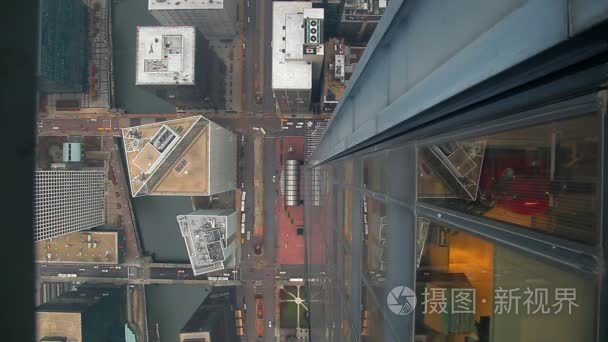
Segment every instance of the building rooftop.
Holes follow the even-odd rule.
[[[226,266],[224,263],[230,253],[227,238],[233,229],[228,228],[236,222],[229,222],[229,216],[234,213],[234,210],[215,211],[205,210],[201,210],[188,215],[181,215],[176,217],[179,224],[181,233],[184,239],[194,274],[197,275],[204,274],[224,269]]]
[[[185,10],[198,9],[222,9],[224,5],[224,0],[148,0],[148,10],[170,10],[181,9]]]
[[[312,3],[294,1],[292,2],[280,1],[273,2],[272,57],[272,89],[310,89],[312,86],[312,65],[302,59],[304,39],[304,27],[303,29],[304,9],[312,9]],[[292,60],[297,57],[301,60]]]
[[[343,39],[334,38],[325,43],[324,69],[322,93],[322,99],[324,104],[328,104],[327,108],[322,108],[326,113],[328,109],[333,110],[338,102],[342,99],[349,80],[359,59],[364,51],[365,47],[361,46],[350,46],[346,44]]]
[[[74,290],[68,291],[36,308],[36,341],[40,341],[45,337],[65,337],[69,341],[83,341],[83,335],[102,337],[95,340],[114,341],[117,336],[114,332],[109,332],[113,326],[120,325],[119,313],[121,304],[118,288],[81,286]],[[99,317],[105,318],[100,321]],[[122,330],[113,330],[119,332]]]
[[[120,233],[117,231],[87,231],[85,232],[75,232],[58,237],[51,240],[39,241],[35,243],[35,258],[36,262],[51,263],[81,263],[118,264],[120,257],[119,237]]]
[[[195,85],[195,28],[191,26],[152,26],[148,27],[137,27],[136,75],[136,85]]]
[[[123,129],[122,133],[129,175],[132,196],[149,195],[209,195],[209,149],[208,120],[201,116],[194,116],[185,118],[137,126]]]
[[[36,329],[35,329],[38,340],[46,336],[57,336],[66,337],[68,341],[82,341],[82,327],[81,312],[36,312]]]
[[[192,314],[180,332],[180,342],[192,342],[209,341],[221,341],[225,342],[238,341],[236,334],[235,324],[234,320],[230,322],[226,320],[226,317],[233,316],[234,312],[230,309],[235,305],[235,292],[234,287],[214,287],[197,309]]]
[[[348,11],[343,13],[343,15],[354,13],[361,14],[378,15],[382,15],[386,9],[388,5],[390,0],[380,0],[376,2],[372,1],[362,0],[346,0],[344,6]],[[360,17],[355,19],[361,19]]]
[[[302,26],[304,19],[304,13],[285,13],[285,58],[288,60],[303,60],[303,47],[305,39],[304,34],[304,29]]]

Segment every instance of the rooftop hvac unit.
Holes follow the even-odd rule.
[[[305,43],[310,44],[317,44],[322,43],[322,28],[320,19],[306,19],[305,26],[306,28]]]
[[[176,133],[167,126],[163,125],[157,132],[154,136],[149,142],[160,152],[162,152],[176,137],[177,139]]]

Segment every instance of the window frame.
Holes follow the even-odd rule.
[[[600,90],[576,97],[548,104],[456,130],[421,139],[416,142],[416,169],[419,164],[419,152],[421,148],[447,141],[491,134],[513,129],[521,128],[594,114],[598,116],[599,123],[598,142],[598,189],[595,200],[600,203],[598,213],[598,228],[596,234],[597,244],[591,245],[523,228],[510,223],[498,221],[426,203],[421,203],[418,199],[418,183],[416,179],[416,199],[415,210],[417,218],[424,218],[453,227],[453,229],[480,237],[492,243],[501,245],[541,261],[545,262],[592,277],[597,280],[595,286],[599,302],[595,314],[595,341],[604,341],[608,335],[608,304],[608,280],[606,274],[606,266],[608,262],[608,227],[604,226],[604,216],[608,207],[603,195],[608,189],[605,166],[608,155],[607,141],[605,133],[608,128],[607,114],[608,110],[608,90]]]

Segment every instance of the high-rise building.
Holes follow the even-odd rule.
[[[295,1],[274,1],[273,6],[272,83],[272,87],[278,111],[282,113],[304,113],[310,110],[313,82],[319,80],[323,62],[323,8],[312,8],[312,3]]]
[[[200,115],[184,118],[125,128],[122,131],[132,196],[155,195],[194,196],[207,196],[236,189],[237,149],[236,135]]]
[[[228,267],[234,267],[236,262],[235,248],[237,219],[235,209],[200,209],[188,215],[183,215],[177,216],[177,220],[180,227],[181,234],[184,239],[192,267],[195,276],[212,272],[222,270]]]
[[[209,40],[233,39],[236,34],[236,28],[237,10],[238,2],[235,0],[200,0],[178,1],[156,0],[148,0],[148,8],[151,14],[163,25],[175,25],[194,26]]]
[[[34,182],[35,186],[34,240],[37,241],[52,238],[69,233],[99,226],[105,224],[105,186],[106,178],[103,170],[37,170],[35,174]]]
[[[89,9],[82,0],[44,0],[40,2],[39,12],[38,69],[39,89],[43,92],[51,93],[68,92],[81,92],[85,91],[87,84],[88,27]]]
[[[206,109],[215,107],[220,100],[209,96],[208,85],[204,75],[204,66],[199,55],[201,43],[200,36],[192,26],[150,26],[150,27],[137,27],[136,80],[136,84],[175,105],[179,109]]]
[[[125,316],[121,313],[124,304],[120,290],[115,288],[107,288],[81,287],[75,291],[68,291],[36,308],[36,341],[74,341],[89,342],[124,341],[124,323],[120,318]]]
[[[349,44],[364,44],[368,42],[381,19],[384,12],[388,6],[389,0],[345,0],[343,7],[338,30],[340,37],[344,37]]]
[[[606,290],[608,227],[605,223],[608,172],[606,168],[608,81],[606,33],[608,29],[608,4],[571,1],[555,7],[543,1],[475,1],[471,3],[392,0],[366,49],[305,172],[305,233],[309,332],[311,341],[576,341],[605,341],[608,335]]]
[[[343,39],[335,38],[331,38],[325,45],[324,71],[321,88],[321,112],[326,113],[332,113],[336,106],[340,102],[357,63],[366,48],[362,46],[348,46]]]
[[[179,334],[179,342],[233,342],[237,341],[236,330],[235,326],[234,313],[230,308],[236,306],[235,287],[214,287],[211,292],[192,315]]]

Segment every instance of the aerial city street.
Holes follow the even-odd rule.
[[[294,2],[242,0],[171,2],[156,0],[60,0],[55,10],[50,0],[42,0],[43,31],[64,30],[69,38],[50,35],[40,43],[44,54],[42,78],[38,119],[37,196],[41,197],[36,219],[37,306],[60,301],[66,288],[75,291],[122,289],[113,295],[124,299],[125,325],[138,341],[179,340],[187,336],[187,319],[203,308],[213,293],[228,288],[230,311],[238,317],[230,332],[225,330],[212,341],[266,341],[307,339],[306,299],[304,293],[304,175],[300,170],[310,158],[361,54],[342,58],[348,48],[338,29],[340,5],[311,2]],[[181,286],[198,289],[201,296],[181,299],[202,305],[182,314],[182,323],[152,312],[163,295],[151,295]],[[387,3],[365,11],[360,2],[353,4],[374,19],[363,19],[343,29],[361,53]],[[67,185],[51,186],[51,195],[45,195],[46,178],[62,177],[61,185],[83,178],[83,191],[72,191]],[[99,192],[90,192],[89,172],[104,175]],[[53,318],[37,322],[41,338]],[[73,61],[63,68],[49,65],[62,57]],[[89,217],[95,214],[97,218],[81,222],[70,219],[70,215]],[[50,213],[48,207],[69,206],[71,214],[61,210]],[[69,194],[58,204],[52,198],[61,192]],[[325,12],[330,12],[333,22],[324,25]],[[206,318],[205,327],[218,324]],[[287,297],[292,305],[278,305]],[[167,306],[166,312],[185,310]]]
[[[608,226],[604,221],[608,183],[605,169],[608,102],[608,2],[587,0],[474,0],[470,1],[382,0],[39,0],[37,19],[35,154],[25,145],[15,149],[22,159],[27,155],[36,161],[33,173],[33,238],[35,262],[35,341],[92,342],[248,342],[345,341],[372,342],[608,341]]]

